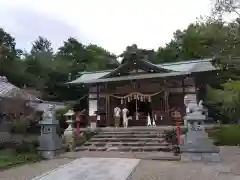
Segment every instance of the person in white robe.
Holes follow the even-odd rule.
[[[121,110],[118,106],[114,108],[114,123],[116,128],[119,127],[120,123],[120,116]]]
[[[126,129],[128,126],[128,120],[127,113],[128,115],[128,110],[125,106],[123,110],[122,108],[123,121],[123,125]]]

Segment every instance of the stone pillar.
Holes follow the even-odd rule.
[[[54,109],[55,108],[53,105],[49,105],[47,109],[43,114],[43,120],[39,122],[39,123],[41,127],[41,133],[39,139],[39,145],[38,150],[43,157],[43,158],[50,159],[54,158],[55,157],[57,152],[62,149],[62,143],[61,139],[57,133],[57,130],[58,122],[55,118]]]
[[[219,148],[214,145],[212,140],[208,139],[208,135],[205,131],[203,126],[206,118],[206,116],[202,114],[204,110],[202,106],[196,104],[190,108],[191,112],[185,116],[185,119],[187,123],[188,127],[188,131],[183,139],[180,146],[180,150],[182,154],[181,159],[183,161],[197,161],[214,162],[218,162],[220,161]]]

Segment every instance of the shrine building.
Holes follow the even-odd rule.
[[[185,101],[188,100],[197,102],[205,97],[205,87],[208,79],[216,74],[216,68],[211,64],[212,59],[207,59],[159,64],[153,64],[143,59],[139,59],[137,60],[125,61],[125,63],[120,65],[116,69],[93,72],[83,72],[80,77],[73,81],[69,82],[69,84],[76,85],[83,85],[89,89],[88,102],[89,100],[88,111],[90,121],[97,121],[97,126],[103,127],[114,126],[113,109],[117,106],[121,108],[126,107],[129,111],[128,117],[131,117],[129,121],[129,126],[146,126],[147,117],[148,113],[155,117],[156,126],[163,125],[173,125],[174,123],[170,113],[174,110],[178,110],[184,117],[186,107],[185,106]]]

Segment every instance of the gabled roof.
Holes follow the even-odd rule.
[[[159,77],[168,76],[167,74],[168,74],[167,71],[170,73],[169,75],[176,75],[174,76],[185,74],[190,74],[196,72],[200,72],[213,71],[217,69],[211,64],[212,59],[202,59],[198,60],[194,60],[184,61],[169,63],[157,64],[153,64],[147,61],[144,62],[146,62],[150,65],[163,69],[168,70],[163,73],[162,72],[163,76],[158,73],[157,73]],[[83,72],[81,76],[75,80],[68,83],[71,84],[94,83],[98,79],[104,79],[102,78],[108,79],[108,81],[104,80],[99,80],[99,82],[107,82],[111,80],[108,77],[108,75],[117,70],[119,67],[118,68],[111,70],[92,72]],[[129,79],[129,77],[127,76],[121,76],[125,79]],[[137,75],[133,76],[132,77],[136,79]],[[120,80],[121,78],[119,77],[114,78]],[[140,78],[142,78],[143,74],[142,74]],[[153,73],[151,76],[154,77]],[[147,75],[147,77],[149,76],[151,75]]]
[[[8,81],[6,77],[2,76],[0,76],[0,99],[2,96],[2,98],[6,97],[7,98],[17,98],[27,100],[39,100],[36,96],[32,95],[17,87],[9,82]]]
[[[126,61],[125,63],[121,65],[117,68],[113,70],[109,73],[105,75],[102,77],[100,78],[108,78],[116,76],[117,73],[121,72],[121,70],[125,69],[127,71],[126,69],[130,67],[134,67],[135,66],[137,68],[145,70],[147,73],[150,70],[152,70],[157,73],[165,73],[173,71],[171,70],[165,69],[165,68],[160,66],[156,66],[156,65],[144,60],[140,59],[138,60],[130,61]]]

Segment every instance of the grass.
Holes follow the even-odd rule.
[[[20,165],[29,163],[33,163],[41,160],[41,158],[38,154],[34,153],[19,153],[21,154],[6,152],[1,152],[0,155],[0,170],[5,169],[18,165]]]

